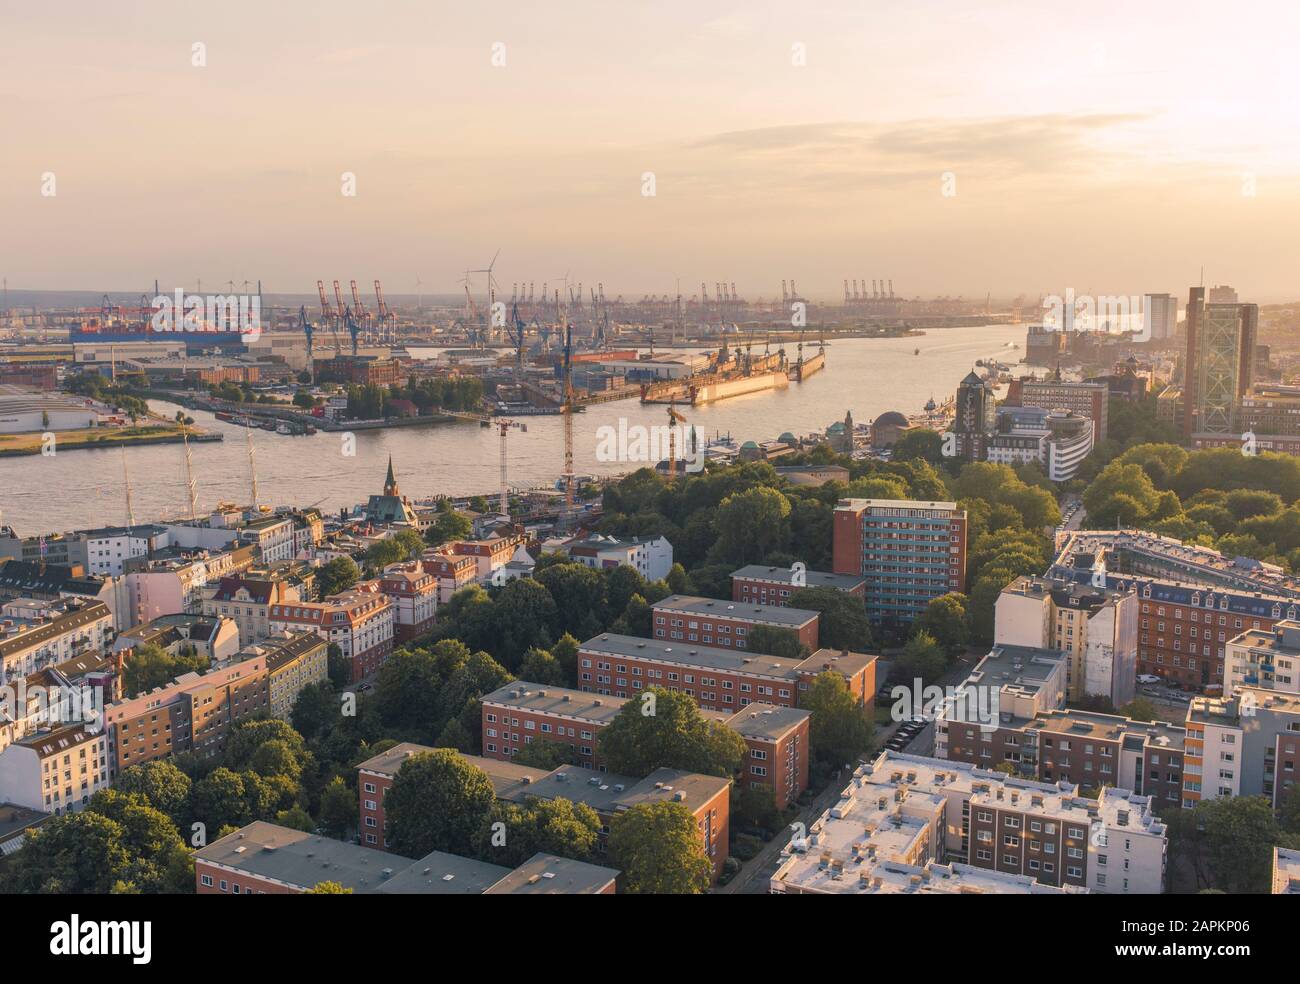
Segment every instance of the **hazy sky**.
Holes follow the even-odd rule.
[[[772,296],[791,277],[805,294],[839,296],[843,278],[892,278],[899,295],[1171,291],[1182,295],[1200,272],[1258,302],[1300,297],[1300,68],[1294,51],[1300,14],[1294,2],[904,0],[877,2],[529,2],[115,3],[0,0],[0,271],[12,287],[129,290],[260,278],[268,291],[311,291],[316,279],[383,279],[389,292],[454,292],[464,269],[484,266],[499,247],[498,281],[602,280],[608,293],[697,292],[700,281],[734,281],[743,297]],[[343,171],[356,174],[356,197],[341,194]],[[194,43],[206,45],[206,67],[192,66]],[[642,195],[645,171],[655,173],[655,196]],[[955,196],[943,195],[943,173],[955,175]],[[54,174],[56,195],[42,196],[45,173]],[[504,44],[504,66],[492,64],[495,43]]]

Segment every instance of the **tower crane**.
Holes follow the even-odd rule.
[[[527,426],[521,422],[499,418],[495,418],[500,440],[500,511],[504,516],[509,516],[509,487],[507,477],[507,437],[510,429],[517,429],[523,432],[527,432]]]
[[[479,413],[446,410],[441,408],[436,412],[442,416],[477,422],[483,427],[496,425],[500,440],[500,512],[508,517],[509,491],[507,472],[507,439],[510,429],[516,429],[523,433],[527,433],[527,425],[520,422]]]
[[[676,425],[686,423],[686,417],[676,410],[674,401],[670,401],[667,411],[669,419],[669,444],[668,467],[668,477],[671,482],[677,477],[676,438]]]
[[[573,427],[573,415],[575,411],[572,381],[572,325],[568,322],[567,309],[561,308],[564,337],[563,364],[563,404],[561,410],[563,420],[564,442],[564,471],[562,476],[565,493],[565,514],[562,526],[566,526],[573,521],[574,510]]]
[[[305,312],[305,306],[300,306],[299,319],[299,327],[305,333],[307,348],[307,369],[310,378],[314,383],[313,339],[314,331],[314,326],[307,320]]]

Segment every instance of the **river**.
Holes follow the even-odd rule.
[[[729,432],[737,441],[774,439],[787,430],[799,436],[819,432],[851,410],[855,421],[865,424],[887,410],[918,413],[930,396],[942,403],[979,358],[992,356],[1013,364],[1023,355],[1025,326],[999,325],[931,330],[925,336],[884,339],[844,339],[827,346],[827,369],[788,389],[742,396],[695,408],[683,408],[703,439]],[[316,504],[326,512],[361,502],[381,488],[390,454],[402,492],[414,498],[441,493],[491,493],[499,488],[499,440],[496,429],[465,423],[355,432],[355,455],[345,456],[340,432],[294,437],[258,430],[253,432],[259,500],[265,504]],[[126,519],[122,452],[96,449],[0,460],[0,520],[24,535],[124,523]],[[251,495],[245,429],[216,420],[209,412],[191,411],[200,427],[225,433],[225,441],[191,445],[200,511],[222,500],[246,503]],[[125,453],[136,522],[188,513],[182,445],[132,447]],[[515,488],[554,484],[562,469],[563,445],[561,416],[522,417],[528,432],[511,431],[509,438],[509,481]],[[597,460],[597,430],[605,424],[665,425],[667,408],[626,400],[592,406],[575,418],[575,472],[606,475],[638,466]],[[155,401],[150,405],[170,417],[178,407]]]

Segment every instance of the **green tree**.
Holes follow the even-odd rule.
[[[394,536],[376,541],[366,551],[366,561],[373,568],[380,569],[407,559],[409,555],[409,549]]]
[[[632,894],[700,894],[707,890],[712,880],[712,866],[703,852],[694,816],[682,803],[664,801],[637,805],[615,816],[610,825],[608,850],[612,863],[623,872],[625,889]]]
[[[340,776],[334,776],[323,789],[320,799],[319,817],[320,825],[329,836],[340,839],[346,837],[357,825],[359,813],[358,795],[355,787],[349,787]]]
[[[919,628],[930,634],[947,654],[954,655],[964,650],[971,638],[971,625],[968,596],[957,592],[951,592],[929,601],[925,611],[917,624]]]
[[[472,523],[469,518],[458,512],[450,511],[439,513],[436,519],[426,532],[425,536],[427,543],[431,546],[437,547],[447,543],[467,539],[472,533]]]
[[[841,675],[827,670],[815,677],[802,702],[802,706],[811,713],[810,728],[810,747],[812,755],[827,767],[836,768],[846,764],[852,765],[871,746],[874,734],[874,725],[867,709],[849,690]]]
[[[351,587],[360,579],[361,571],[357,564],[349,557],[335,557],[319,568],[316,577],[316,584],[321,598],[325,598]]]
[[[161,759],[129,767],[120,774],[113,788],[125,795],[137,795],[146,803],[163,813],[179,826],[187,815],[191,788],[191,779],[170,761]]]
[[[907,432],[900,436],[893,449],[893,460],[900,461],[919,459],[927,461],[935,465],[941,465],[944,461],[942,450],[943,438],[939,433],[928,429],[919,428]]]
[[[924,630],[918,630],[907,642],[897,662],[897,672],[905,681],[919,678],[927,685],[935,682],[943,675],[948,665],[948,660],[942,648],[930,634]]]
[[[788,600],[789,607],[820,612],[819,625],[819,641],[822,646],[835,649],[847,649],[854,652],[864,653],[870,650],[873,644],[872,632],[862,599],[831,587],[806,587],[793,592]]]
[[[566,686],[568,682],[563,668],[550,652],[543,649],[533,648],[528,650],[518,672],[521,680],[548,686]]]
[[[518,867],[539,852],[582,861],[592,860],[595,856],[602,823],[598,815],[590,806],[563,798],[545,799],[530,797],[522,804],[497,802],[480,836],[480,856],[493,863],[509,867]],[[493,829],[496,822],[505,826]]]
[[[437,749],[405,759],[386,797],[387,840],[391,851],[416,859],[436,850],[463,855],[467,853],[492,810],[496,797],[487,773],[469,763],[458,753],[448,749]]]
[[[693,699],[682,693],[656,687],[645,691],[625,704],[598,737],[600,756],[613,772],[642,778],[659,768],[671,768],[730,778],[737,773],[744,761],[746,746],[739,734],[719,722],[706,719]]]
[[[127,697],[133,697],[168,683],[184,673],[207,670],[209,666],[208,658],[197,655],[171,654],[154,643],[142,643],[134,648],[126,658],[123,675],[123,687]]]
[[[807,654],[796,632],[790,629],[764,625],[758,625],[750,629],[747,638],[747,650],[752,653],[776,656],[785,658],[798,659],[804,658]]]
[[[310,889],[306,890],[303,894],[353,894],[353,889],[345,887],[340,882],[327,880],[317,883]]]
[[[714,521],[717,532],[717,540],[711,553],[711,561],[740,565],[760,561],[771,552],[785,547],[789,540],[790,501],[774,488],[756,487],[725,497],[718,506]]]

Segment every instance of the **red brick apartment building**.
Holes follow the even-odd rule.
[[[418,562],[385,571],[379,580],[379,589],[394,602],[395,634],[396,643],[400,645],[431,630],[434,624],[438,602],[439,579],[433,575],[424,571]]]
[[[673,595],[653,605],[653,624],[654,638],[740,649],[747,649],[747,634],[758,626],[788,630],[796,635],[800,643],[812,651],[818,648],[819,612],[764,604],[739,604],[722,600],[682,595]]]
[[[205,674],[187,673],[164,686],[125,701],[109,704],[104,712],[109,741],[111,772],[113,776],[130,767],[185,751],[205,756],[220,751],[233,723],[270,710],[269,676],[265,656],[259,655],[210,670]]]
[[[1009,763],[1019,776],[1046,782],[1069,782],[1092,788],[1102,785],[1123,788],[1151,798],[1151,809],[1162,816],[1181,808],[1186,728],[1165,722],[1142,722],[1119,716],[1068,709],[1042,712],[1029,719],[1015,719],[986,730],[976,723],[942,719],[937,725],[946,731],[946,759],[989,769]]]
[[[337,882],[355,894],[471,895],[476,894],[616,894],[617,870],[539,852],[515,870],[438,851],[413,862],[408,858],[257,820],[195,853],[195,893],[211,895],[303,894],[324,880]]]
[[[866,580],[858,575],[832,573],[808,570],[796,571],[792,568],[761,565],[749,565],[732,572],[732,600],[744,604],[772,605],[786,608],[790,594],[803,588],[830,587],[860,599],[865,599]]]
[[[378,670],[393,650],[395,602],[380,590],[378,581],[360,582],[350,589],[331,596],[322,602],[296,602],[272,605],[269,616],[272,630],[313,631],[328,642],[338,645],[351,667],[351,681],[357,682]]]
[[[575,750],[579,765],[604,773],[597,745],[599,734],[631,698],[596,696],[585,692],[516,681],[482,697],[482,756],[507,762],[533,741],[551,741],[569,745]],[[736,713],[704,712],[739,733],[747,745],[746,759],[737,781],[751,788],[770,788],[779,807],[794,801],[808,786],[809,711],[754,702]]]
[[[488,773],[499,801],[523,802],[530,798],[551,799],[561,798],[589,805],[602,819],[599,850],[603,851],[611,820],[619,813],[641,803],[668,801],[681,803],[695,816],[702,850],[712,865],[714,881],[720,874],[729,851],[730,779],[662,768],[641,780],[574,766],[564,766],[549,772],[491,758],[463,755],[466,761]],[[387,791],[407,758],[433,749],[411,743],[403,743],[358,765],[358,778],[362,845],[385,847],[386,818],[384,804]]]
[[[815,676],[828,670],[840,673],[849,689],[860,701],[875,693],[875,656],[822,648],[804,660],[755,654],[721,648],[606,633],[581,644],[578,656],[579,690],[625,698],[654,685],[691,695],[702,708],[732,713],[754,702],[793,707],[799,704],[799,692],[807,690]]]

